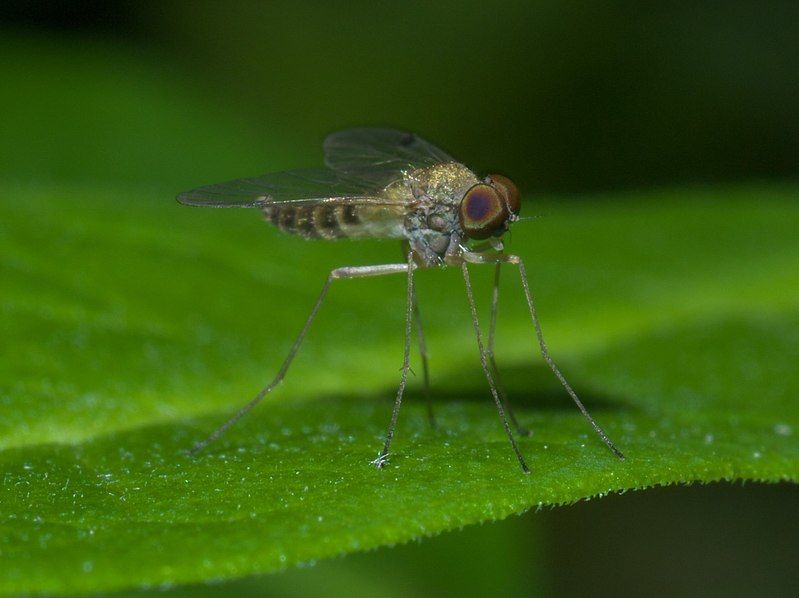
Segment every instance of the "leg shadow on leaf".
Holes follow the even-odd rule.
[[[237,449],[275,446],[300,448],[307,447],[308,442],[327,444],[327,451],[338,450],[337,437],[344,438],[353,449],[370,448],[374,437],[380,437],[395,391],[392,385],[380,390],[367,390],[319,395],[311,392],[267,401],[231,430],[209,453],[222,453]],[[400,436],[420,442],[432,441],[437,435],[447,436],[458,435],[477,426],[489,431],[495,427],[496,412],[489,389],[481,371],[470,363],[453,369],[439,377],[433,377],[429,394],[425,392],[420,374],[411,379],[399,423]],[[551,418],[580,418],[580,414],[568,395],[545,365],[522,363],[517,365],[501,366],[504,400],[513,408],[515,431],[519,438],[534,435],[537,426],[552,427]],[[599,414],[628,410],[629,405],[623,401],[583,390],[578,386],[578,391],[592,412]],[[198,435],[197,429],[219,419],[221,411],[195,419],[194,430],[181,429],[181,435]],[[430,426],[429,412],[430,402],[436,415],[437,425]]]
[[[521,363],[507,366],[500,365],[503,386],[508,402],[519,411],[537,411],[570,412],[576,409],[570,398],[545,365]],[[465,366],[446,375],[432,379],[431,390],[431,399],[436,403],[473,402],[485,402],[490,406],[490,395],[485,380],[478,368]],[[622,400],[610,397],[584,388],[577,384],[577,392],[591,410],[599,412],[614,412],[628,409],[629,405]],[[408,392],[409,399],[417,403],[425,400],[422,389],[411,382]]]

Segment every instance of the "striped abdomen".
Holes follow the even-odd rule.
[[[269,221],[284,232],[314,239],[329,239],[367,237],[387,237],[400,238],[404,237],[404,223],[405,210],[396,205],[360,205],[330,202],[312,205],[292,206],[291,204],[263,205],[263,212]]]

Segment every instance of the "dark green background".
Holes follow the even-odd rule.
[[[100,41],[125,49],[127,56],[158,65],[164,77],[177,78],[188,92],[211,99],[240,121],[242,142],[286,147],[282,164],[258,162],[230,169],[181,163],[179,157],[153,156],[152,172],[137,172],[141,181],[166,180],[196,184],[198,173],[239,175],[245,170],[297,164],[300,156],[313,155],[325,132],[352,125],[394,125],[414,130],[457,152],[457,157],[481,171],[499,169],[515,176],[527,192],[554,192],[796,175],[799,170],[799,9],[795,2],[452,2],[149,2],[103,1],[77,3],[36,1],[3,3],[6,31],[45,36],[54,43],[76,41],[89,52]],[[26,161],[5,161],[0,168],[73,177],[119,177],[122,169],[106,160],[62,165],[44,150]],[[115,134],[131,145],[143,131],[116,123]],[[81,64],[63,65],[65,78]],[[46,145],[46,130],[32,132]],[[119,71],[137,67],[120,61]],[[84,136],[103,133],[84,129]],[[185,140],[173,139],[175,150]]]
[[[317,165],[320,141],[329,131],[355,125],[392,125],[414,130],[436,142],[479,171],[500,170],[517,180],[528,198],[555,193],[581,199],[583,192],[682,184],[796,178],[799,169],[799,6],[796,2],[609,3],[505,2],[376,3],[360,1],[344,3],[90,2],[6,2],[0,9],[0,76],[8,83],[0,93],[0,175],[7,180],[141,186],[163,190],[165,197],[194,185],[288,167]],[[731,594],[787,593],[797,588],[797,490],[790,486],[657,489],[533,514],[392,550],[387,549],[232,586],[242,592],[296,594],[351,591],[395,596],[445,591],[570,594],[575,591]],[[174,110],[174,127],[152,126],[141,98],[154,96]],[[107,65],[107,79],[99,81],[93,74],[97,62]],[[193,118],[203,118],[202,134],[190,135]]]

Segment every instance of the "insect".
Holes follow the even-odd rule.
[[[482,368],[503,427],[524,474],[530,472],[511,429],[511,422],[521,436],[529,433],[519,425],[500,386],[493,348],[498,300],[498,287],[501,267],[507,264],[517,268],[542,357],[600,438],[616,456],[624,460],[624,456],[590,414],[549,355],[522,259],[504,252],[502,236],[519,217],[521,195],[512,181],[501,174],[481,178],[442,150],[414,134],[391,129],[355,128],[328,135],[323,144],[325,168],[279,172],[207,186],[179,194],[178,201],[191,206],[259,208],[268,221],[283,231],[310,239],[369,238],[393,238],[401,240],[405,259],[402,263],[337,268],[330,272],[309,315],[273,380],[207,438],[194,445],[189,454],[195,454],[217,439],[282,382],[334,280],[404,274],[407,281],[404,338],[404,355],[399,383],[384,444],[373,464],[381,469],[386,465],[409,372],[412,322],[416,322],[426,390],[428,386],[428,367],[420,314],[414,290],[415,269],[451,266],[461,268]],[[470,264],[492,264],[495,269],[490,326],[485,344],[479,322],[468,268]]]

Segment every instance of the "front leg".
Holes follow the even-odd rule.
[[[524,293],[528,308],[535,331],[542,357],[593,429],[614,455],[623,460],[625,456],[615,445],[604,430],[591,415],[558,367],[550,355],[538,317],[533,295],[530,289],[524,264],[519,256],[506,254],[499,252],[488,252],[482,253],[465,251],[460,254],[463,263],[475,263],[480,264],[491,263],[495,264],[502,263],[514,264],[518,267]]]
[[[625,456],[615,445],[603,429],[590,414],[586,408],[553,360],[550,355],[543,334],[540,322],[538,318],[533,296],[530,289],[524,264],[519,256],[509,255],[506,261],[518,267],[525,296],[538,341],[542,357],[559,380],[578,408],[597,434],[611,451],[620,459],[624,460]]]

